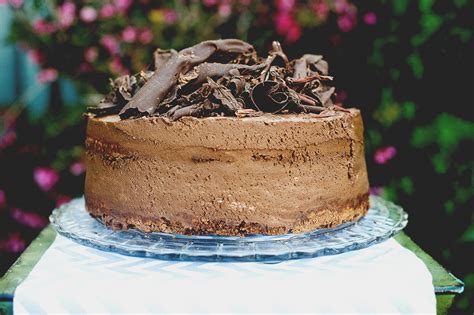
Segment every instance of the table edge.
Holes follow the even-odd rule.
[[[7,271],[0,279],[0,301],[11,300],[13,299],[14,292],[18,285],[23,282],[46,251],[52,244],[56,237],[56,231],[49,225],[40,232],[40,233]]]

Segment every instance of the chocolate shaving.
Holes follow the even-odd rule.
[[[263,64],[252,65],[232,64],[210,63],[204,63],[195,67],[183,76],[191,79],[186,81],[191,85],[195,86],[207,81],[207,78],[219,78],[227,75],[233,70],[239,70],[239,73],[253,73],[263,68]]]
[[[257,84],[253,88],[251,92],[251,98],[252,102],[256,109],[260,111],[273,113],[277,113],[283,110],[288,105],[289,101],[289,96],[284,87],[276,81],[272,81],[268,80]]]
[[[328,75],[328,64],[324,59],[323,61],[323,56],[319,55],[305,54],[300,58],[294,61],[294,70],[293,79],[300,79],[317,74]]]
[[[243,108],[242,104],[236,100],[234,96],[232,94],[229,89],[222,85],[217,83],[210,78],[208,78],[208,81],[209,85],[213,90],[212,94],[214,98],[220,102],[225,110],[235,113],[238,110]]]
[[[236,117],[242,118],[247,117],[258,117],[264,114],[263,112],[252,110],[254,109],[240,109],[236,111]]]
[[[162,68],[171,58],[176,56],[178,53],[174,50],[173,49],[169,50],[164,50],[157,48],[159,49],[156,49],[153,55],[154,59],[154,70],[156,71]]]
[[[105,116],[110,115],[117,114],[120,112],[121,108],[115,104],[114,103],[110,103],[100,102],[98,106],[94,107],[89,107],[87,108],[87,112],[92,114],[96,116]]]
[[[260,78],[263,81],[268,79],[268,74],[270,70],[272,65],[278,61],[279,58],[283,63],[283,65],[286,69],[288,66],[288,60],[287,56],[283,53],[281,46],[279,42],[274,41],[272,44],[272,49],[269,53],[269,55],[266,60],[265,63],[265,67],[261,73]]]
[[[266,113],[312,113],[322,117],[346,110],[333,103],[335,88],[331,85],[333,78],[328,75],[328,65],[321,55],[306,54],[297,60],[289,61],[279,42],[274,42],[267,58],[258,57],[251,45],[236,39],[226,39],[203,42],[180,51],[156,49],[151,71],[143,71],[135,75],[124,75],[111,82],[112,90],[97,107],[89,108],[88,112],[96,116],[119,114],[121,119],[134,118],[145,116],[165,116],[172,120],[176,120],[186,116],[198,117],[221,116],[254,117]]]
[[[176,83],[176,81],[180,74],[187,72],[193,67],[206,61],[215,53],[239,54],[255,50],[251,45],[242,41],[234,39],[226,39],[224,40],[206,41],[191,47],[182,50],[177,54],[171,53],[167,60],[160,66],[146,83],[133,97],[128,103],[120,112],[120,117],[128,117],[130,113],[130,109],[136,108],[139,112],[144,113],[153,114],[161,102]]]

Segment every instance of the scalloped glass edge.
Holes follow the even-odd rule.
[[[86,246],[130,256],[182,261],[211,261],[216,262],[257,261],[269,263],[274,263],[294,259],[299,259],[338,254],[365,248],[389,239],[404,228],[408,221],[408,215],[400,206],[376,196],[370,196],[370,208],[367,214],[357,222],[349,222],[330,229],[319,229],[309,232],[298,234],[272,235],[252,235],[244,237],[234,237],[211,235],[200,236],[160,233],[145,233],[137,230],[115,231],[108,228],[99,221],[91,217],[85,209],[84,198],[78,198],[54,210],[50,216],[50,221],[57,233],[78,243]]]

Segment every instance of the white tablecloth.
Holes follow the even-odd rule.
[[[14,300],[14,313],[151,313],[184,312],[203,313],[214,312],[318,313],[436,313],[436,304],[431,275],[424,264],[411,252],[392,239],[366,249],[333,256],[288,261],[276,264],[250,263],[221,263],[175,262],[124,256],[84,247],[59,235],[27,278],[16,290]]]

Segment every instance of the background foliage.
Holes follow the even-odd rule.
[[[16,11],[10,37],[44,70],[38,73],[38,84],[52,84],[52,97],[48,116],[32,119],[20,102],[3,110],[0,128],[0,222],[9,222],[0,232],[0,254],[8,257],[0,267],[2,271],[47,222],[45,218],[53,207],[82,194],[84,171],[82,160],[84,125],[81,115],[84,106],[64,107],[57,91],[57,78],[68,77],[76,81],[84,103],[95,99],[89,96],[107,91],[107,79],[128,71],[137,72],[148,65],[155,47],[180,49],[205,39],[235,37],[250,41],[262,54],[267,51],[272,40],[280,40],[291,58],[308,52],[325,54],[339,89],[339,99],[347,106],[362,108],[366,129],[367,157],[372,193],[380,194],[404,206],[411,216],[407,231],[421,246],[466,281],[466,293],[456,301],[457,310],[473,310],[468,301],[474,299],[474,214],[473,210],[474,174],[473,144],[474,136],[473,109],[473,2],[465,0],[442,1],[428,0],[366,1],[324,0],[301,1],[291,0],[264,1],[242,0],[168,1],[128,0],[100,1],[35,1],[9,0],[9,4]]]

